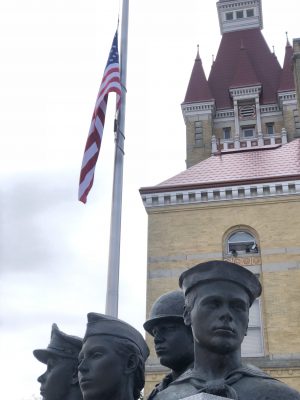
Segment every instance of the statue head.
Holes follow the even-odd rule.
[[[145,362],[149,354],[149,350],[145,341],[141,334],[134,328],[125,322],[113,317],[101,314],[89,313],[87,327],[83,342],[83,346],[79,356],[79,380],[84,400],[123,400],[138,399],[141,391],[144,386],[144,378]]]
[[[184,320],[187,325],[191,325],[195,342],[198,346],[215,353],[226,354],[233,352],[240,352],[241,344],[247,332],[249,317],[249,308],[253,302],[261,293],[261,286],[256,276],[245,268],[236,264],[224,261],[211,261],[209,262],[201,263],[193,267],[181,274],[179,281],[179,285],[183,289],[185,296],[185,305]]]
[[[46,371],[38,378],[38,382],[41,384],[40,389],[41,395],[44,400],[64,400],[74,398],[78,399],[82,398],[80,391],[78,380],[78,356],[82,346],[82,339],[75,336],[68,335],[61,331],[55,323],[52,327],[50,343],[46,349],[37,349],[33,351],[34,356],[41,362],[47,365]]]
[[[180,290],[176,290],[164,294],[155,301],[150,311],[149,319],[144,323],[144,327],[147,332],[154,337],[155,350],[161,364],[176,372],[180,372],[188,368],[193,361],[194,357],[193,337],[191,327],[186,325],[183,318],[184,306],[184,293]]]

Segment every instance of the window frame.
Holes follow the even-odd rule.
[[[233,231],[228,235],[227,236],[225,240],[226,247],[225,248],[225,252],[227,255],[238,256],[238,257],[245,256],[249,256],[249,254],[255,255],[259,254],[259,249],[257,241],[257,237],[253,233],[246,229],[241,228]],[[246,234],[250,237],[248,238],[254,240],[234,241],[230,242],[231,238],[239,233],[242,234]],[[235,248],[234,247],[234,246],[238,247],[239,246],[245,246],[245,250],[239,250]],[[253,250],[252,247],[251,247],[250,251],[247,251],[247,247],[252,246],[256,246]],[[229,248],[231,244],[232,248]],[[236,252],[235,254],[233,253]]]
[[[232,21],[234,18],[234,13],[232,12],[226,12],[225,15],[225,20],[228,21]],[[230,18],[227,17],[231,16],[230,17]]]
[[[204,143],[203,130],[203,126],[202,121],[195,121],[194,124],[194,134],[195,146],[199,147],[203,147]]]
[[[230,140],[231,138],[231,127],[223,127],[223,139],[226,140]],[[229,137],[226,137],[228,133],[229,133]]]
[[[253,11],[256,11],[252,8],[250,9],[246,9],[246,14],[247,18],[250,18],[255,16],[255,12]],[[248,15],[251,10],[252,14],[253,15]]]
[[[271,136],[275,134],[274,126],[274,122],[270,122],[266,123],[266,132],[268,136]],[[272,130],[272,132],[269,132],[269,128],[273,129]]]
[[[242,137],[245,139],[250,139],[256,137],[256,133],[255,126],[251,125],[252,126],[244,126],[240,127],[242,128]],[[252,130],[252,135],[250,136],[251,135],[246,135],[245,132],[248,131],[249,131]]]
[[[236,19],[243,19],[244,17],[244,10],[238,10],[234,13],[236,14]]]

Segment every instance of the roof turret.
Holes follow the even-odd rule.
[[[283,67],[281,75],[280,83],[278,91],[284,91],[295,90],[295,85],[293,73],[293,60],[292,62],[293,54],[293,49],[287,37],[287,41],[285,51],[285,55]]]
[[[199,53],[199,45],[198,47],[197,54],[186,93],[184,103],[212,101],[213,97],[206,78],[201,59]]]

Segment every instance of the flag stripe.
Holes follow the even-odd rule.
[[[119,62],[118,43],[118,37],[116,31],[113,41],[107,63],[100,86],[96,101],[89,132],[85,148],[80,175],[79,190],[79,200],[86,204],[88,194],[92,187],[94,179],[95,166],[99,155],[104,127],[108,96],[110,92],[116,92],[116,111],[120,107],[121,97],[121,87]]]

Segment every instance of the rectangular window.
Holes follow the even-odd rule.
[[[247,17],[253,17],[254,15],[254,9],[247,9],[246,12]]]
[[[195,145],[198,146],[203,146],[203,134],[202,121],[196,121],[194,127],[195,125]]]
[[[242,356],[247,357],[258,357],[264,355],[263,340],[262,330],[261,313],[261,306],[260,299],[256,299],[252,305],[249,311],[249,322],[247,334],[242,344]]]
[[[223,130],[223,139],[226,139],[227,140],[231,138],[231,128],[229,127],[224,127]]]
[[[243,18],[244,17],[243,10],[239,11],[236,11],[236,18],[239,19]]]
[[[268,135],[273,135],[274,133],[274,123],[267,123],[266,126],[266,130]]]
[[[254,127],[245,127],[243,128],[242,129],[243,137],[245,138],[249,138],[254,137],[254,133],[255,133]]]
[[[226,15],[226,20],[228,21],[229,20],[233,20],[233,12],[227,12]]]

